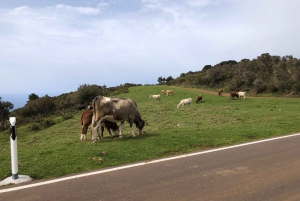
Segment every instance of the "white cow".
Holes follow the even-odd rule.
[[[179,104],[178,103],[177,107],[178,109],[181,105],[182,107],[186,104],[190,104],[191,106],[192,102],[192,98],[189,98],[181,100]]]
[[[246,98],[246,92],[237,92],[239,97],[239,98],[244,97],[244,101]]]
[[[160,101],[160,95],[150,95],[150,98],[156,99]]]

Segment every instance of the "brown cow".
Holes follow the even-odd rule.
[[[161,93],[164,94],[166,93],[165,90],[161,90]]]
[[[220,96],[222,96],[223,90],[224,89],[219,89],[218,94]]]
[[[81,121],[82,129],[81,140],[86,140],[86,136],[88,129],[89,126],[92,122],[93,115],[93,111],[91,110],[86,110],[81,116]],[[119,128],[117,124],[115,123],[109,122],[104,120],[104,121],[101,122],[101,137],[99,136],[100,141],[103,137],[104,128],[106,128],[108,131],[111,138],[113,138],[112,134],[111,133],[111,129],[112,129],[116,137],[117,136],[119,135]],[[92,132],[93,132],[92,128],[91,131]]]
[[[174,95],[174,92],[171,90],[167,90],[166,93],[167,96],[172,95]]]
[[[197,98],[196,100],[196,104],[197,103],[201,101],[202,103],[202,99],[203,97],[201,93]]]
[[[230,93],[230,99],[232,100],[236,98],[234,97],[239,98],[239,96],[237,92],[233,91]]]

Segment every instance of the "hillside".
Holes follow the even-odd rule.
[[[233,91],[246,91],[251,94],[272,94],[278,96],[283,96],[298,97],[300,94],[300,60],[291,56],[285,56],[281,57],[275,55],[273,56],[268,53],[265,53],[255,59],[250,60],[248,59],[243,59],[239,62],[232,60],[221,62],[215,66],[207,65],[200,71],[183,73],[178,78],[166,80],[166,84],[171,85],[190,87],[212,88],[213,89],[223,88],[226,92]]]
[[[142,117],[150,124],[145,127],[146,134],[131,138],[128,123],[125,123],[125,130],[123,138],[110,139],[106,130],[103,142],[92,143],[88,130],[88,141],[80,141],[81,126],[80,118],[83,111],[76,110],[67,114],[40,118],[40,122],[27,124],[23,126],[17,123],[19,168],[19,173],[38,179],[57,177],[78,172],[87,171],[158,158],[196,151],[203,150],[267,138],[300,132],[298,124],[300,120],[298,112],[299,98],[254,97],[247,96],[246,100],[241,99],[231,100],[227,94],[219,97],[215,91],[202,90],[198,88],[187,88],[172,86],[159,85],[155,86],[140,86],[130,87],[128,93],[120,93],[116,97],[125,98],[131,98],[137,102]],[[9,132],[8,130],[0,134],[0,176],[3,180],[11,174]],[[171,89],[175,92],[174,96],[162,96],[160,101],[149,98],[149,94],[158,94],[163,89]],[[181,99],[189,97],[193,99],[193,104],[178,108],[177,105]],[[196,105],[195,99],[201,92],[204,101]]]

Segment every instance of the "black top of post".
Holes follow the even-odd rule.
[[[11,117],[10,119],[10,123],[11,137],[14,141],[15,140],[17,135],[16,132],[15,124],[16,122],[16,118],[15,117]]]

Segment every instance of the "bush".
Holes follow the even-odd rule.
[[[44,118],[42,122],[42,125],[47,128],[48,127],[52,126],[56,123],[52,120],[54,119],[48,118]]]
[[[29,125],[29,129],[32,131],[37,131],[41,128],[40,127],[38,123],[34,123],[34,124]]]
[[[74,118],[73,117],[73,115],[69,113],[65,114],[64,113],[62,117],[64,119],[62,120],[66,120]]]

